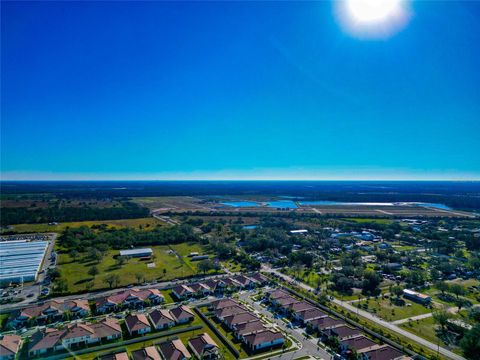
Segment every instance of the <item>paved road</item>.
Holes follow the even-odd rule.
[[[466,360],[461,356],[454,353],[445,348],[441,347],[401,328],[392,323],[386,321],[370,313],[360,309],[344,301],[334,298],[332,302],[346,309],[380,325],[396,333],[408,338],[433,351],[441,353],[444,356],[454,360]],[[301,282],[297,282],[292,278],[283,274],[276,270],[266,265],[262,265],[262,270],[281,276],[288,281],[297,285],[308,291],[313,291],[313,288]]]
[[[275,318],[272,313],[258,303],[252,300],[252,292],[247,293],[240,293],[239,299],[247,303],[254,308],[254,309],[274,323],[284,332],[302,344],[301,348],[293,351],[276,355],[269,357],[269,360],[290,360],[301,357],[313,355],[324,359],[329,360],[333,357],[326,351],[317,345],[317,338],[307,338],[304,334],[302,329],[289,329],[281,319]]]

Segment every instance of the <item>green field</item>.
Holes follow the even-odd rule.
[[[32,233],[55,232],[62,232],[68,227],[72,228],[74,227],[100,225],[104,224],[111,228],[121,228],[128,227],[148,229],[152,229],[159,225],[163,225],[166,224],[152,217],[147,218],[130,219],[112,220],[86,221],[60,223],[57,225],[48,225],[47,223],[37,224],[22,224],[12,225],[10,229],[6,229],[3,231],[13,231],[19,233]]]
[[[369,218],[345,218],[342,220],[346,220],[351,222],[362,223],[372,223],[383,224],[388,225],[396,221],[394,220],[389,219]]]
[[[137,258],[133,258],[119,267],[114,257],[120,252],[117,250],[110,250],[98,264],[88,259],[85,254],[80,254],[75,260],[71,259],[69,255],[64,253],[59,253],[58,267],[61,273],[62,278],[66,280],[68,287],[67,293],[71,293],[97,289],[108,288],[109,285],[104,281],[108,274],[118,274],[120,279],[117,286],[124,286],[139,283],[135,274],[141,274],[142,278],[139,282],[150,282],[154,280],[164,281],[192,275],[196,274],[196,267],[187,265],[175,255],[168,246],[153,246],[154,258],[152,261],[143,261]],[[198,244],[182,244],[182,251],[197,251],[200,249]],[[92,266],[96,266],[100,273],[94,278],[87,273]],[[156,266],[153,268],[146,267],[149,262],[154,262]]]
[[[361,308],[378,316],[385,320],[389,321],[393,321],[407,318],[431,312],[431,310],[427,308],[420,304],[414,303],[416,302],[407,301],[408,306],[398,306],[391,303],[389,299],[381,299],[377,300],[371,299],[369,301],[365,300],[353,304],[356,306],[362,306]],[[365,304],[369,304],[367,308],[363,307]]]

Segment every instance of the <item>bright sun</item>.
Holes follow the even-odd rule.
[[[351,14],[353,18],[360,22],[381,22],[387,20],[389,17],[394,16],[401,10],[401,0],[347,0],[347,9]]]
[[[397,32],[406,25],[410,17],[409,0],[339,0],[335,2],[337,15],[340,23],[345,30],[356,37],[365,38],[386,38]]]

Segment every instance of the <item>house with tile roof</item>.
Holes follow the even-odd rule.
[[[176,322],[176,321],[175,317],[171,314],[169,310],[163,309],[155,309],[151,311],[150,311],[148,315],[149,318],[152,324],[154,325],[155,329],[160,330],[168,328],[175,326]]]
[[[12,334],[5,334],[0,341],[0,360],[12,360],[16,358],[19,351],[22,343],[22,339],[20,336]]]
[[[187,360],[191,358],[191,354],[180,339],[174,339],[163,342],[158,345],[160,352],[165,360]]]
[[[136,350],[131,353],[131,359],[134,360],[162,360],[161,356],[159,352],[155,346],[149,346],[142,349]]]
[[[129,333],[131,336],[142,335],[151,332],[151,327],[149,322],[147,318],[144,314],[130,314],[125,317],[125,324]]]
[[[181,305],[170,310],[170,314],[174,316],[176,324],[181,324],[190,322],[194,320],[194,313],[189,307],[185,305]]]
[[[193,353],[198,359],[207,360],[217,359],[219,356],[219,348],[215,341],[212,339],[208,333],[204,333],[190,339],[188,343],[189,348],[191,349]]]
[[[283,334],[280,332],[269,329],[265,329],[260,331],[251,333],[247,335],[243,336],[243,340],[247,347],[253,351],[256,351],[261,349],[265,349],[273,347],[282,345],[285,341]]]

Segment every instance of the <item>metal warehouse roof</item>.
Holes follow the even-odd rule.
[[[127,256],[143,254],[150,254],[153,252],[151,248],[138,248],[140,249],[136,249],[122,250],[120,251],[120,255],[123,256]]]
[[[39,271],[49,243],[46,241],[36,241],[17,240],[13,241],[0,241],[0,282],[19,281],[34,281]]]

